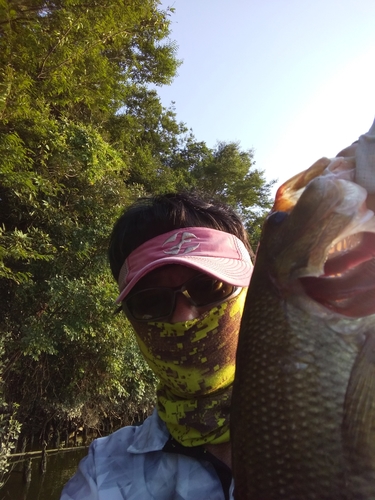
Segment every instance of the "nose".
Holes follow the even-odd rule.
[[[176,296],[175,306],[174,310],[170,319],[171,323],[174,323],[186,321],[194,319],[199,316],[201,312],[193,305],[187,299],[182,293],[178,293]]]

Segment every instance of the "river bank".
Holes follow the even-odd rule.
[[[79,461],[87,454],[88,446],[67,450],[62,449],[54,452],[47,453],[47,463],[45,472],[40,471],[43,467],[41,454],[26,454],[26,460],[31,460],[30,481],[25,482],[24,478],[25,464],[25,460],[20,460],[15,457],[14,463],[11,471],[8,475],[6,483],[0,491],[0,500],[59,500],[62,489],[64,485],[76,471]]]

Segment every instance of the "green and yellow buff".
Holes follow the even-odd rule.
[[[157,392],[157,405],[160,418],[165,422],[170,433],[177,441],[186,446],[195,446],[208,443],[215,444],[229,441],[229,421],[232,385],[235,372],[235,357],[240,325],[247,289],[243,288],[238,295],[204,313],[195,319],[178,323],[154,322],[144,323],[137,328],[137,341],[148,364],[160,380]]]

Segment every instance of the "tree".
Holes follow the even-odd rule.
[[[39,214],[44,220],[49,199],[58,199],[67,185],[72,186],[78,163],[69,165],[70,158],[65,158],[62,169],[61,157],[73,141],[80,147],[78,134],[74,139],[68,129],[71,123],[94,127],[93,143],[99,137],[105,141],[107,137],[108,123],[131,95],[139,93],[147,83],[163,84],[170,82],[179,64],[174,56],[175,46],[171,43],[161,43],[170,31],[165,11],[157,11],[157,2],[151,0],[125,1],[118,0],[90,1],[76,0],[60,2],[29,0],[23,2],[0,0],[0,59],[1,77],[0,140],[1,204],[3,244],[0,249],[3,258],[2,273],[11,278],[12,273],[5,263],[8,252],[14,260],[16,247],[22,260],[49,259],[53,252],[46,235],[34,221]],[[120,148],[116,165],[117,173],[126,176],[133,152]],[[97,158],[97,171],[104,167],[106,158]],[[45,242],[44,252],[39,253],[37,247],[41,238]],[[13,278],[17,281],[27,278],[17,270]],[[91,133],[87,127],[84,135]],[[87,162],[81,155],[80,161]]]
[[[124,184],[124,180],[130,175],[135,149],[111,140],[115,119],[120,110],[152,83],[158,85],[170,82],[179,64],[175,57],[175,46],[165,39],[170,31],[167,13],[158,9],[158,2],[153,0],[118,0],[82,1],[0,0],[0,328],[3,335],[8,335],[4,363],[5,400],[19,402],[18,417],[30,431],[42,431],[52,418],[62,419],[85,412],[95,400],[98,415],[104,415],[115,401],[140,400],[135,382],[131,394],[123,381],[131,379],[131,370],[124,352],[130,344],[130,327],[123,318],[113,316],[113,301],[117,288],[109,275],[106,254],[107,241],[113,222],[125,206],[145,189],[141,186]],[[138,369],[152,386],[153,382],[146,367],[139,360]]]

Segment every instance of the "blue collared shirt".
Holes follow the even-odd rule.
[[[60,500],[207,500],[224,500],[225,496],[222,485],[213,465],[209,461],[196,459],[182,454],[162,451],[170,437],[169,432],[155,410],[141,426],[130,426],[122,428],[107,437],[96,439],[90,446],[88,455],[80,462],[77,472],[64,487]],[[233,499],[233,480],[230,489],[230,499]]]

